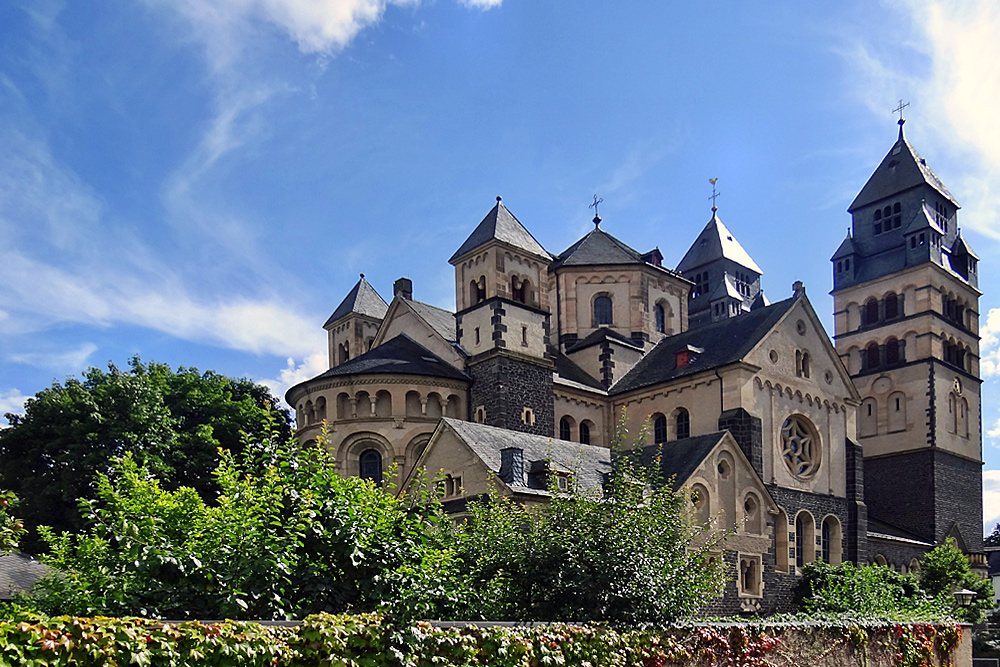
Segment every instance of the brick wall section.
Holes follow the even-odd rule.
[[[864,463],[865,475],[865,501],[870,516],[903,529],[928,542],[935,541],[934,523],[935,519],[934,497],[937,492],[932,449],[867,459]],[[920,493],[914,493],[913,489],[919,489]],[[981,494],[981,488],[975,494]]]
[[[953,524],[957,523],[969,552],[982,552],[982,519],[983,515],[982,496],[982,465],[978,462],[969,460],[938,449],[934,451],[935,506],[934,515],[936,528],[934,541],[939,542],[944,540]]]
[[[601,363],[601,384],[607,390],[614,382],[614,371],[615,363],[613,359],[614,351],[608,341],[603,341],[600,346],[600,353],[598,359]]]
[[[845,528],[847,539],[847,550],[844,558],[858,564],[866,562],[868,556],[867,533],[868,528],[867,507],[864,501],[864,463],[862,447],[848,439],[845,443],[846,463],[846,485],[848,508],[848,521]]]
[[[746,456],[757,475],[763,478],[762,437],[762,420],[752,415],[742,408],[724,411],[720,416],[718,422],[718,427],[720,431],[728,430]]]
[[[477,406],[485,406],[486,424],[517,431],[553,437],[554,429],[554,403],[552,367],[541,360],[528,360],[494,352],[483,355],[479,358],[470,360],[468,371],[474,377],[470,393],[470,406],[474,415]],[[532,408],[535,420],[534,425],[527,425],[522,420],[523,407]]]

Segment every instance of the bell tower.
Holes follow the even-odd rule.
[[[982,441],[980,411],[978,258],[958,229],[958,202],[904,136],[902,117],[897,140],[849,207],[853,225],[833,257],[836,348],[863,399],[858,415],[858,436],[864,452],[865,499],[870,517],[934,545],[952,536],[966,552],[982,551]]]
[[[546,269],[553,258],[507,209],[499,196],[496,204],[449,261],[455,268],[458,342],[469,355],[467,370],[474,379],[470,394],[470,418],[481,423],[551,437],[554,431],[553,378],[554,363],[547,353],[549,333],[549,310]]]

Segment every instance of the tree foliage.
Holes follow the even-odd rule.
[[[214,474],[222,493],[214,507],[206,504],[192,488],[168,491],[128,454],[113,464],[114,475],[98,475],[97,499],[83,503],[89,528],[82,536],[43,530],[52,552],[44,561],[61,572],[37,585],[35,607],[47,613],[86,615],[136,615],[166,618],[284,619],[319,612],[367,611],[382,608],[401,616],[429,614],[455,595],[449,577],[454,571],[450,521],[435,509],[420,516],[366,480],[339,477],[324,447],[300,449],[279,444],[263,455],[250,450],[239,459],[225,452]]]
[[[10,427],[0,430],[0,487],[11,489],[21,499],[23,520],[31,527],[48,525],[60,530],[76,531],[84,527],[76,504],[79,498],[95,499],[94,475],[110,471],[112,459],[128,454],[161,480],[165,488],[191,487],[207,500],[219,492],[211,473],[216,464],[219,446],[238,454],[243,448],[242,432],[250,435],[250,442],[261,442],[268,429],[290,434],[288,415],[266,388],[251,381],[183,367],[174,372],[165,364],[141,362],[136,356],[124,372],[111,364],[107,372],[91,367],[81,378],[53,384],[27,401],[24,415],[7,414]],[[35,533],[25,538],[24,549],[35,552],[41,545]]]
[[[725,536],[690,522],[690,497],[622,460],[601,497],[578,488],[565,495],[552,490],[551,501],[528,508],[495,493],[486,501],[472,504],[463,549],[466,583],[469,588],[471,614],[487,619],[557,621],[667,622],[686,617],[721,593],[724,563],[713,557]]]
[[[990,535],[984,538],[983,546],[990,547],[996,547],[1000,546],[1000,523],[997,523],[994,529]]]
[[[835,567],[817,561],[806,566],[797,592],[801,610],[812,613],[848,614],[864,618],[936,619],[954,618],[972,623],[981,622],[985,611],[992,607],[993,592],[991,583],[972,572],[967,557],[950,540],[924,555],[918,575],[904,575],[884,566],[855,566],[847,562]],[[953,592],[964,588],[975,591],[977,595],[971,607],[964,608],[957,605]]]
[[[16,551],[19,546],[19,541],[26,531],[23,522],[14,516],[13,511],[18,502],[17,497],[12,492],[5,490],[0,490],[0,553],[6,553]]]

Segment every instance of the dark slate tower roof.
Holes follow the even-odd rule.
[[[377,319],[383,319],[389,306],[366,280],[362,273],[360,279],[324,324],[324,328],[351,313],[359,314]]]
[[[847,210],[850,212],[882,199],[922,185],[929,185],[959,209],[959,205],[941,181],[905,138],[901,122],[898,139]]]
[[[976,260],[981,259],[974,251],[961,233],[960,230],[952,247],[952,255],[955,256],[964,254]]]
[[[497,197],[497,203],[449,260],[452,264],[458,258],[482,246],[494,239],[502,242],[531,254],[547,258],[551,256],[506,207],[502,203],[501,197]]]
[[[846,237],[830,260],[833,261],[847,257],[853,256],[857,252],[853,238],[849,232]]]
[[[564,266],[587,265],[614,265],[645,264],[642,254],[627,245],[604,231],[597,227],[556,257],[549,270]]]
[[[713,211],[713,215],[677,267],[677,271],[681,273],[688,273],[693,270],[720,259],[728,259],[762,276],[763,272]]]

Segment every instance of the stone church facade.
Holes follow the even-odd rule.
[[[958,231],[955,200],[903,138],[899,139],[851,206],[854,229],[834,255],[835,345],[827,336],[800,282],[789,298],[770,304],[760,288],[762,271],[712,210],[711,218],[675,270],[664,266],[659,250],[637,251],[602,229],[598,216],[592,231],[558,255],[546,250],[500,199],[450,259],[455,271],[456,312],[415,301],[409,279],[396,280],[390,304],[362,277],[327,321],[330,370],[287,391],[302,441],[325,439],[343,473],[382,481],[389,470],[399,486],[409,485],[420,468],[439,475],[446,507],[459,514],[493,482],[523,503],[542,502],[555,489],[572,483],[597,489],[610,466],[612,444],[625,431],[624,447],[646,447],[676,484],[692,491],[694,517],[734,532],[721,556],[732,563],[734,575],[713,610],[723,613],[787,610],[800,568],[811,561],[883,563],[908,572],[922,553],[951,536],[975,559],[981,559],[981,438],[979,418],[977,257]]]

